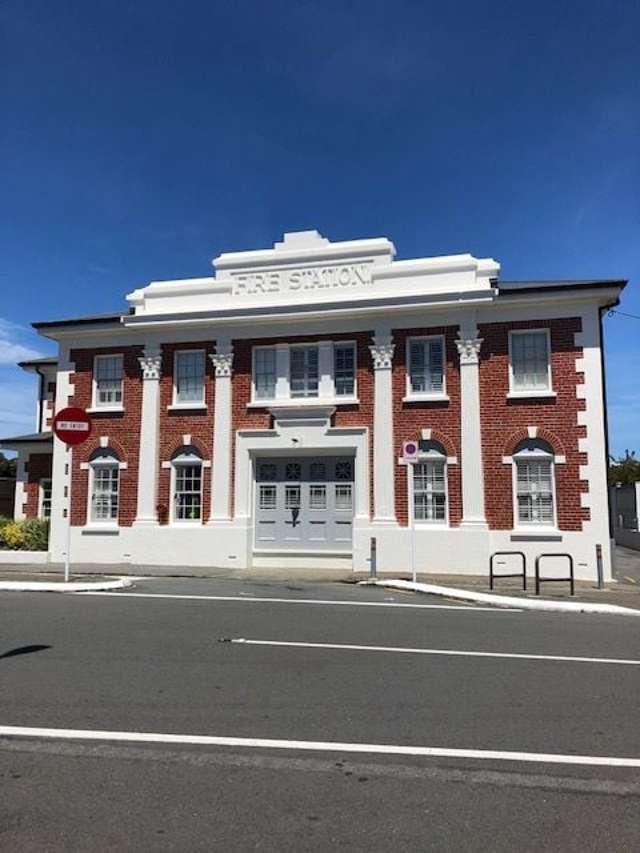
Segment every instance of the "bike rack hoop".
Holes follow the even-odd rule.
[[[569,582],[570,586],[570,595],[574,597],[574,561],[572,555],[568,553],[544,553],[538,555],[535,560],[535,594],[540,595],[540,583],[553,582]],[[553,558],[559,557],[568,559],[569,563],[569,577],[541,578],[539,569],[540,561],[545,558]]]
[[[526,567],[526,557],[523,551],[498,551],[491,554],[490,558],[489,575],[489,582],[490,590],[493,590],[494,586],[494,578],[522,577],[523,585],[523,590],[527,590]],[[520,556],[522,559],[522,571],[515,573],[496,574],[493,569],[494,558],[498,556]]]

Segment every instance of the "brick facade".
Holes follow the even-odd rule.
[[[144,353],[140,346],[72,350],[70,357],[75,366],[75,372],[69,377],[75,391],[68,404],[90,409],[92,402],[93,364],[95,355],[123,354],[123,402],[124,412],[96,412],[92,414],[93,426],[91,438],[73,450],[73,475],[71,521],[74,526],[86,525],[89,471],[80,469],[81,464],[88,462],[91,455],[100,445],[99,440],[100,436],[107,436],[112,447],[127,466],[120,474],[119,525],[125,527],[131,525],[135,519],[137,507],[137,488],[142,392],[141,370],[137,359]]]
[[[450,526],[455,527],[459,525],[462,517],[460,449],[460,378],[456,344],[457,326],[398,329],[392,332],[395,345],[392,385],[393,393],[394,460],[401,458],[403,441],[420,439],[422,428],[432,428],[432,438],[443,445],[448,456],[457,456],[458,464],[447,466],[447,482]],[[445,390],[450,400],[438,402],[419,401],[413,402],[403,402],[407,392],[407,338],[442,334],[445,339]],[[395,465],[395,504],[397,521],[404,526],[408,524],[408,496],[407,467]]]
[[[575,333],[582,331],[579,317],[555,320],[484,324],[479,326],[479,334],[483,340],[480,356],[480,393],[486,517],[491,529],[506,530],[513,528],[512,466],[503,462],[503,456],[510,456],[517,442],[527,437],[527,426],[538,427],[538,437],[550,443],[556,454],[566,456],[566,463],[555,465],[558,528],[564,531],[581,531],[583,521],[589,519],[589,510],[581,507],[580,493],[588,490],[587,483],[580,481],[580,466],[587,463],[586,455],[578,450],[578,439],[586,436],[586,428],[577,424],[578,412],[584,408],[584,401],[576,397],[576,385],[583,383],[583,375],[576,370],[576,359],[582,357],[582,348],[575,346]],[[550,328],[552,387],[557,396],[508,400],[509,382],[509,331],[528,328]]]

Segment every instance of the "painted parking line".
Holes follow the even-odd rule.
[[[602,664],[614,664],[632,666],[640,665],[640,660],[591,657],[548,655],[520,653],[487,652],[472,650],[461,650],[433,649],[346,644],[261,640],[241,638],[229,638],[228,643],[257,646],[304,648],[317,649],[393,653],[441,656],[477,657],[488,658],[517,659],[543,661]]]
[[[218,747],[237,747],[251,749],[268,749],[337,753],[414,756],[552,764],[640,768],[640,758],[494,750],[401,745],[290,740],[258,738],[169,734],[141,732],[48,728],[0,725],[0,738],[34,738],[60,740],[74,740],[123,742],[130,743],[158,743],[178,745],[194,745]]]
[[[184,594],[152,593],[140,593],[80,592],[77,596],[111,596],[119,598],[164,599],[228,602],[280,603],[287,604],[368,607],[387,607],[419,609],[437,609],[463,611],[471,613],[479,611],[497,613],[521,613],[522,609],[514,608],[481,607],[462,605],[425,604],[383,602],[289,598],[266,597],[241,595],[233,596]]]

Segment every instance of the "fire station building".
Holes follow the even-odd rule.
[[[618,302],[624,281],[502,281],[498,262],[465,254],[397,261],[393,244],[386,237],[333,243],[315,231],[289,233],[271,249],[219,255],[212,277],[151,283],[127,295],[128,309],[114,314],[33,324],[41,334],[58,342],[59,357],[22,365],[41,375],[38,433],[2,440],[20,453],[16,516],[51,515],[50,560],[59,563],[65,554],[67,488],[71,494],[72,556],[78,562],[242,568],[281,566],[367,568],[372,536],[377,540],[377,571],[401,572],[409,566],[412,533],[419,572],[485,573],[493,551],[525,551],[531,567],[537,553],[568,552],[574,556],[576,577],[595,578],[596,545],[603,546],[606,580],[611,574],[601,323],[602,312]],[[65,446],[49,434],[52,411],[70,405],[88,409],[94,422],[90,440],[74,449],[71,467]],[[418,462],[404,464],[401,448],[408,439],[419,443]]]

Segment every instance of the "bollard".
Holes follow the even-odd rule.
[[[376,537],[370,537],[370,556],[369,560],[370,564],[370,578],[373,579],[377,578],[377,542]]]
[[[601,544],[596,544],[596,554],[597,576],[597,588],[601,590],[605,588],[604,584],[603,569],[602,548]]]

